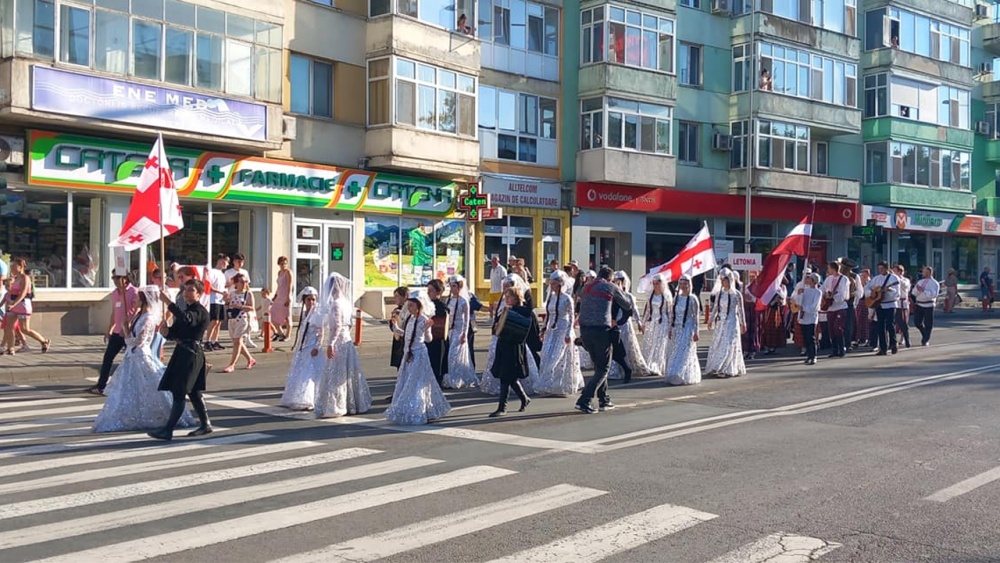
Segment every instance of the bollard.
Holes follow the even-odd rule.
[[[710,308],[711,308],[710,304],[705,303],[705,307],[704,318],[704,323],[706,326],[709,324],[710,318]]]
[[[358,307],[356,311],[355,322],[355,327],[354,342],[355,346],[359,346],[362,341],[362,309]]]
[[[269,321],[265,320],[263,330],[263,337],[264,341],[262,353],[268,353],[273,352],[272,341],[272,325]]]

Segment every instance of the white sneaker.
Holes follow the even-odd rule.
[[[248,349],[255,349],[258,347],[257,346],[249,336],[248,336],[244,338],[244,343]]]
[[[26,341],[18,350],[19,353],[26,353],[31,351],[31,347],[30,346]]]

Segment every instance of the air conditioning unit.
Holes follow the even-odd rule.
[[[711,0],[711,11],[713,14],[728,15],[731,13],[730,6],[730,0]]]
[[[297,121],[296,117],[290,116],[283,116],[282,121],[282,132],[283,140],[295,140],[297,137]]]
[[[991,133],[991,124],[987,121],[977,121],[975,124],[975,134],[985,135],[989,136]]]
[[[992,72],[991,63],[987,62],[984,62],[979,64],[979,74],[989,74]]]
[[[23,137],[4,135],[0,135],[0,163],[6,166],[24,166],[24,141]]]
[[[715,133],[712,137],[712,149],[719,151],[727,151],[731,150],[731,137],[728,135],[719,133]]]
[[[988,6],[981,4],[975,4],[975,14],[977,18],[988,18]]]

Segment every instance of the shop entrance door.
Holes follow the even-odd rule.
[[[597,233],[590,237],[589,252],[590,267],[596,271],[603,266],[607,266],[615,270],[627,269],[631,247],[630,234]]]
[[[329,275],[336,272],[352,280],[351,263],[353,224],[345,222],[305,221],[296,221],[294,225],[295,240],[293,261],[296,284],[296,293],[306,286],[311,286],[319,291]]]
[[[934,279],[942,280],[947,277],[947,273],[944,269],[943,264],[943,249],[939,248],[933,248],[931,256],[931,264],[934,270]]]

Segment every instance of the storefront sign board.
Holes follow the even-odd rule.
[[[929,232],[1000,236],[995,218],[974,215],[964,215],[918,210],[872,206],[866,208],[866,219],[881,227],[901,231]]]
[[[168,160],[182,198],[310,207],[323,207],[349,211],[369,211],[394,214],[413,213],[448,216],[453,210],[457,185],[448,182],[302,163],[172,147],[167,143]],[[29,136],[28,185],[126,193],[133,191],[152,142],[148,145],[50,132],[30,131]]]
[[[719,264],[723,264],[727,262],[728,257],[733,254],[734,248],[734,241],[730,240],[714,240],[714,253]]]
[[[503,206],[503,205],[550,209],[561,209],[561,188],[559,183],[539,181],[530,179],[492,176],[484,175],[482,185],[484,193],[490,194],[492,205]]]
[[[37,65],[32,67],[32,109],[60,114],[137,124],[158,128],[261,141],[266,141],[267,106],[263,104],[206,96],[195,93],[56,69]]]

